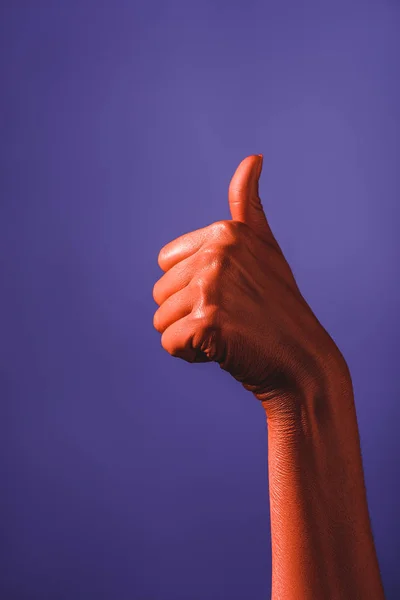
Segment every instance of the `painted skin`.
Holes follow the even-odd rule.
[[[344,358],[301,294],[291,270],[270,228],[259,197],[258,182],[262,166],[262,155],[251,155],[240,163],[229,185],[229,204],[232,219],[221,221],[179,237],[161,249],[157,262],[164,273],[153,288],[153,297],[159,307],[154,316],[154,326],[161,335],[161,344],[168,353],[189,362],[215,361],[258,399],[265,410],[268,428],[268,453],[272,554],[272,600],[385,600],[369,517],[351,377]]]

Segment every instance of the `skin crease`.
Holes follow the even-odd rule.
[[[384,595],[369,517],[351,375],[344,358],[301,294],[291,270],[269,226],[258,192],[258,181],[262,166],[262,155],[250,155],[240,163],[229,185],[229,203],[232,220],[220,221],[177,238],[161,249],[157,262],[164,273],[153,288],[153,297],[159,307],[154,314],[154,326],[161,335],[161,346],[172,355],[189,362],[217,362],[259,400],[265,411],[268,428],[268,450],[272,559],[272,600],[383,600]]]

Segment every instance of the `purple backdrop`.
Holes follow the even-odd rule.
[[[160,336],[153,328],[152,287],[161,274],[156,262],[159,248],[181,234],[228,217],[227,186],[238,163],[250,153],[265,154],[260,189],[270,223],[312,308],[344,353],[353,376],[372,523],[388,600],[400,598],[398,563],[400,533],[398,476],[399,440],[399,270],[400,4],[394,1],[277,2],[145,2],[80,0],[28,2],[7,0],[0,7],[1,70],[0,327],[2,562],[0,592],[1,600],[266,600],[270,593],[271,564],[267,467],[267,434],[263,410],[252,397],[216,365],[190,365],[170,357],[160,346]]]

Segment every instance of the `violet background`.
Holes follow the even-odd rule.
[[[170,357],[160,346],[160,336],[153,328],[152,286],[161,275],[156,258],[161,246],[183,233],[229,217],[226,187],[240,160],[251,153],[265,154],[260,189],[267,215],[308,302],[345,355],[353,377],[372,525],[388,600],[400,598],[398,563],[400,533],[398,476],[399,442],[399,264],[400,4],[396,1],[198,1],[145,2],[78,0],[29,2],[8,0],[0,6],[0,153],[0,307],[1,479],[0,512],[2,560],[0,598],[6,600],[262,600],[270,597],[271,564],[267,467],[267,432],[263,410],[252,397],[216,365],[191,365]]]

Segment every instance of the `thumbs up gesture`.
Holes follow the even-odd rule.
[[[304,385],[321,376],[321,369],[336,360],[344,360],[335,344],[312,312],[299,290],[291,270],[270,228],[259,197],[258,182],[262,166],[262,155],[253,155],[244,159],[238,167],[229,185],[229,204],[232,219],[220,221],[179,237],[162,248],[157,259],[164,273],[153,288],[153,297],[158,306],[153,321],[155,329],[162,334],[161,341],[162,347],[173,356],[181,358],[191,363],[215,361],[261,401],[266,409],[276,400],[280,406],[283,400],[296,397],[304,391]]]

